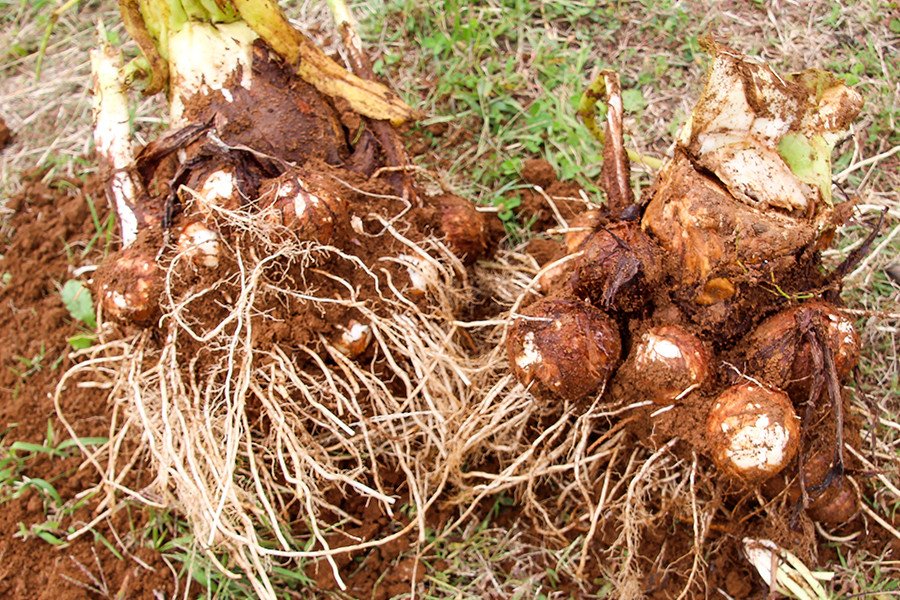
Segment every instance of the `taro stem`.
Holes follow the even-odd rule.
[[[151,93],[162,88],[169,78],[166,62],[172,60],[168,41],[189,24],[204,23],[217,26],[242,22],[261,38],[294,69],[299,76],[326,95],[344,98],[356,112],[374,119],[385,120],[398,124],[416,116],[415,112],[395,94],[379,83],[362,79],[348,72],[330,58],[310,40],[290,24],[275,0],[220,0],[201,2],[186,0],[119,0],[124,23],[129,33],[139,43],[145,59],[132,66],[132,71],[150,77],[146,92]],[[191,60],[215,62],[218,57],[199,49],[190,56]]]
[[[356,28],[355,21],[349,8],[344,0],[328,0],[335,24],[341,36],[342,42],[347,52],[350,67],[354,74],[366,81],[375,81],[375,75],[370,59],[363,49],[361,40]],[[370,119],[369,124],[384,152],[388,169],[397,170],[389,173],[388,179],[395,191],[404,198],[408,199],[415,196],[410,179],[402,170],[407,164],[407,158],[402,141],[392,125],[384,121]]]
[[[123,247],[128,247],[135,239],[140,228],[159,223],[156,218],[142,210],[141,205],[147,194],[134,167],[134,158],[131,147],[130,119],[125,91],[120,79],[120,72],[122,65],[122,53],[108,44],[102,24],[99,29],[100,47],[90,52],[93,81],[93,113],[95,145],[101,177],[106,183],[106,194],[108,202],[118,217]]]
[[[618,118],[620,136],[621,134],[621,124],[623,109],[621,102],[621,93],[617,76],[615,78],[615,90],[611,90],[608,83],[610,75],[615,75],[612,71],[601,71],[597,78],[588,86],[579,103],[578,114],[582,119],[590,133],[606,148],[607,142],[607,137],[603,130],[596,121],[596,106],[599,100],[606,99],[608,105],[614,93],[618,93],[618,116],[607,117],[607,125],[610,118],[614,119]],[[625,153],[630,160],[644,164],[653,169],[659,169],[662,165],[662,161],[639,153],[630,149],[624,149]]]

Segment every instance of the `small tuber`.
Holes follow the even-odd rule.
[[[484,214],[478,211],[473,203],[456,195],[444,194],[437,199],[441,214],[441,232],[452,251],[467,264],[471,264],[483,255],[487,248],[486,220]]]
[[[621,342],[615,323],[599,310],[578,300],[544,299],[526,308],[511,325],[507,345],[508,357],[516,377],[525,386],[537,381],[553,393],[567,400],[580,400],[601,390],[610,376],[621,355]]]
[[[121,322],[143,325],[150,325],[158,313],[158,297],[162,287],[162,273],[153,256],[135,244],[123,250],[103,263],[95,275],[99,300],[105,314]]]
[[[635,390],[640,389],[645,396],[656,404],[669,405],[681,400],[685,395],[707,383],[711,377],[710,363],[711,359],[710,351],[698,337],[678,326],[657,326],[645,331],[635,343],[626,361],[616,374],[616,384]]]
[[[719,395],[708,416],[706,430],[709,447],[713,460],[721,470],[737,478],[750,483],[759,483],[778,473],[788,465],[798,450],[800,434],[800,421],[787,394],[779,390],[752,382],[744,382],[727,389]]]
[[[322,244],[328,244],[333,240],[337,225],[346,212],[344,202],[328,188],[311,178],[309,174],[302,174],[296,170],[290,170],[277,178],[267,181],[261,186],[259,204],[261,210],[274,206],[276,213],[275,219],[295,232],[303,240],[313,239]]]
[[[590,234],[578,247],[584,253],[579,259],[571,280],[573,290],[578,297],[588,299],[593,304],[604,309],[614,308],[620,311],[636,311],[645,307],[650,296],[646,288],[648,281],[646,269],[655,263],[653,246],[651,241],[636,222],[618,222]]]
[[[190,258],[195,265],[213,268],[218,267],[220,247],[219,235],[202,222],[193,220],[181,229],[176,242],[176,248],[178,253]]]
[[[852,322],[833,305],[820,301],[811,301],[785,309],[763,321],[746,340],[748,371],[788,391],[796,401],[806,401],[816,369],[807,331],[821,331],[821,343],[832,355],[836,374],[842,382],[857,364],[861,349],[861,342]]]

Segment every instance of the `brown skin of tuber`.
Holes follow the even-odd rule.
[[[707,440],[711,456],[720,470],[737,479],[753,484],[761,483],[784,469],[798,452],[800,434],[800,423],[789,397],[780,390],[750,382],[745,382],[728,388],[720,394],[709,413],[706,428]]]
[[[809,502],[806,508],[808,515],[814,520],[827,525],[840,525],[850,520],[858,514],[860,498],[856,489],[846,477],[842,478],[840,486],[829,486],[822,489],[817,489],[822,485],[831,466],[832,460],[832,452],[820,452],[806,459],[804,466],[805,481]],[[792,503],[799,502],[802,494],[799,476],[795,476],[794,481],[788,489],[787,498]]]
[[[488,247],[487,238],[487,223],[484,214],[478,211],[473,203],[463,198],[450,194],[444,194],[437,199],[441,214],[441,232],[452,251],[467,264],[471,264],[484,255]]]
[[[812,301],[785,309],[762,322],[743,344],[748,348],[746,362],[748,371],[786,389],[797,402],[807,400],[815,370],[809,342],[802,329],[802,322],[819,322],[824,332],[824,342],[832,352],[836,372],[839,379],[843,382],[858,363],[861,347],[861,341],[851,321],[831,304],[819,301]]]
[[[579,245],[582,253],[571,279],[571,286],[577,296],[591,301],[594,305],[605,309],[612,308],[621,312],[635,312],[646,308],[650,297],[647,289],[648,281],[648,268],[656,263],[652,241],[641,231],[637,224],[632,222],[619,222],[594,232]]]
[[[601,311],[578,300],[544,299],[526,308],[510,327],[507,348],[508,357],[516,378],[525,386],[536,382],[555,395],[570,401],[580,400],[595,394],[602,389],[618,362],[621,352],[621,342],[615,324]]]
[[[638,338],[625,362],[616,373],[615,386],[631,390],[641,390],[644,395],[656,404],[669,405],[678,402],[688,390],[701,388],[710,381],[712,375],[710,370],[711,356],[709,349],[698,337],[679,327],[673,326],[651,327]]]
[[[858,514],[860,509],[860,500],[858,492],[848,480],[844,479],[842,485],[835,490],[828,490],[821,499],[811,502],[807,510],[808,515],[814,520],[827,525],[838,525],[848,522]]]

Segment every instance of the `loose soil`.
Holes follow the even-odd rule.
[[[42,180],[43,171],[24,174],[22,189],[6,206],[15,211],[4,234],[0,272],[9,274],[9,281],[0,291],[0,331],[4,332],[0,350],[0,422],[3,428],[3,445],[7,448],[14,442],[45,443],[49,426],[55,433],[54,445],[68,438],[54,408],[53,395],[61,373],[73,364],[66,338],[85,331],[70,318],[57,287],[70,278],[77,259],[69,259],[67,252],[78,254],[95,233],[88,203],[89,198],[105,214],[102,185],[94,178],[86,182],[75,179]],[[41,452],[24,462],[22,476],[46,480],[58,491],[63,505],[55,506],[31,487],[13,499],[5,499],[0,516],[0,597],[24,600],[58,599],[89,600],[110,597],[156,600],[158,593],[170,598],[176,588],[176,574],[148,540],[134,537],[152,518],[144,509],[133,510],[122,504],[122,509],[93,527],[93,531],[56,547],[28,532],[55,519],[59,524],[46,529],[59,539],[95,518],[96,498],[81,502],[79,494],[99,482],[94,468],[80,466],[83,460],[77,453],[63,458],[49,458]],[[103,389],[83,388],[63,397],[62,409],[81,437],[106,437],[109,433],[110,410]],[[97,542],[102,535],[125,559],[118,559],[107,545]],[[86,257],[87,263],[102,257],[96,249]],[[140,470],[129,485],[141,487]]]

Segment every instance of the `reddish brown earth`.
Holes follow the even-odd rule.
[[[56,445],[69,437],[57,418],[52,398],[59,376],[72,365],[66,338],[82,331],[69,316],[57,287],[72,277],[73,261],[67,259],[66,244],[77,254],[95,232],[88,205],[88,196],[102,208],[102,188],[94,178],[86,182],[76,179],[41,180],[44,173],[37,171],[24,175],[22,191],[9,200],[8,207],[15,211],[8,229],[3,231],[0,272],[9,274],[9,281],[0,291],[2,343],[0,349],[0,424],[4,449],[17,441],[42,445],[47,438],[48,424],[54,428]],[[126,536],[132,528],[138,532],[150,518],[145,511],[122,510],[95,526],[93,531],[59,547],[23,532],[52,519],[60,522],[49,530],[59,539],[71,528],[77,529],[95,517],[93,500],[67,514],[54,515],[55,508],[32,488],[15,498],[4,498],[0,515],[0,597],[21,600],[61,599],[86,600],[115,597],[153,600],[158,592],[170,598],[175,589],[175,576],[158,552],[147,546],[149,540],[125,538],[118,544],[115,535]],[[51,459],[40,453],[24,463],[21,477],[41,478],[53,484],[65,507],[77,503],[77,495],[99,481],[93,468],[79,468],[82,460],[76,453],[68,457]],[[62,409],[81,437],[108,436],[109,412],[103,390],[80,389],[63,395]],[[125,558],[121,560],[94,536],[103,536]],[[22,361],[42,356],[32,370]],[[93,251],[85,262],[97,261],[101,256]]]

